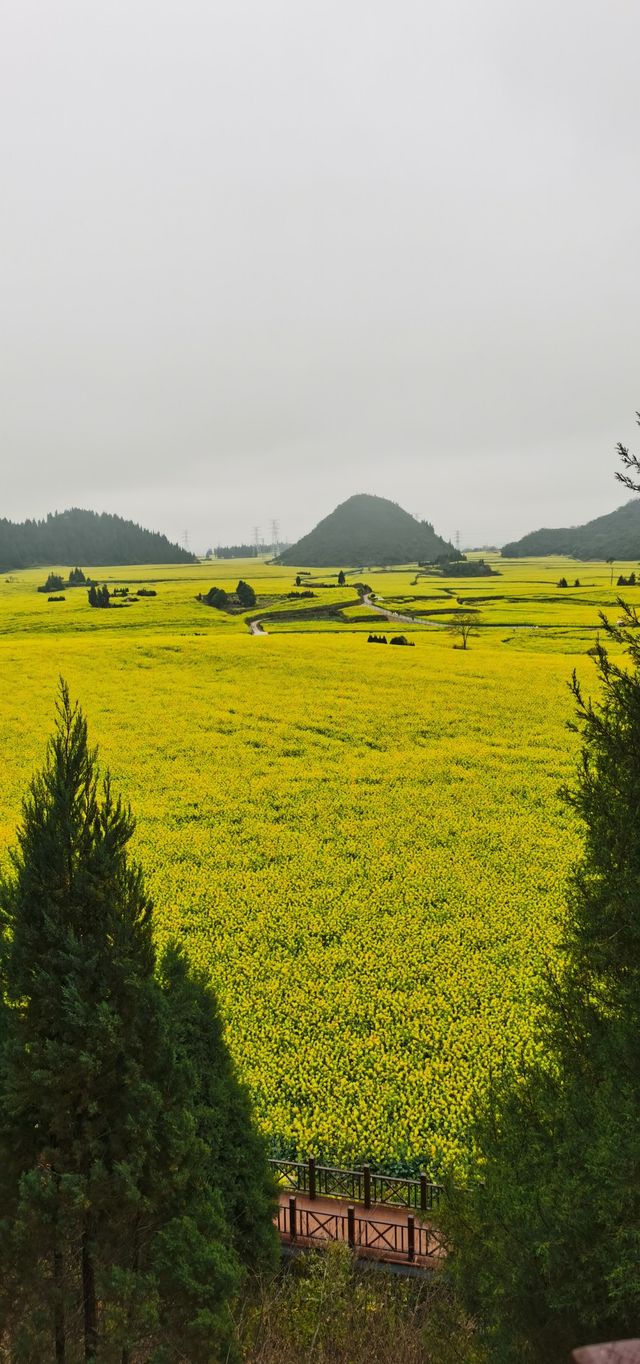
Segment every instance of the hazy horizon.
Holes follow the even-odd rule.
[[[190,550],[202,558],[209,548],[215,549],[217,545],[223,547],[238,544],[254,545],[253,533],[245,538],[237,537],[217,538],[204,543],[195,543],[190,533],[185,537],[185,533],[173,535],[161,526],[152,525],[133,517],[127,517],[126,513],[120,511],[116,508],[103,508],[99,507],[89,508],[77,508],[79,509],[99,512],[108,511],[113,511],[127,520],[133,520],[146,530],[157,531],[167,534],[169,539],[175,543]],[[510,540],[521,538],[521,534],[505,538],[501,541],[478,540],[466,542],[460,534],[460,549],[473,549],[495,547],[500,548]],[[323,512],[318,514],[316,521],[312,522],[291,541],[284,540],[281,532],[278,543],[282,549],[286,543],[294,543],[312,530],[328,513]],[[261,543],[268,546],[274,544],[270,537],[270,525],[267,520],[261,528],[262,532]],[[74,509],[71,507],[50,508],[48,513],[34,519],[42,520],[47,514]],[[631,500],[638,500],[627,494],[616,506],[605,510],[611,511]],[[454,544],[458,535],[457,531],[450,536],[444,535],[444,539],[450,539]],[[529,530],[551,529],[552,526],[530,526]],[[333,507],[328,508],[330,513],[340,504],[336,503]],[[566,528],[571,528],[574,523],[567,523]],[[439,528],[434,526],[436,533],[440,534]],[[565,528],[558,525],[554,524],[554,528]],[[620,491],[623,495],[625,490],[621,487]],[[597,514],[605,515],[606,511]],[[397,502],[397,498],[392,500]]]
[[[73,505],[116,512],[202,551],[211,544],[250,541],[257,524],[268,541],[276,517],[282,540],[295,541],[353,492],[387,496],[462,544],[503,543],[539,527],[580,524],[629,500],[615,480],[617,440],[635,447],[640,317],[637,54],[640,44],[640,10],[625,3],[472,0],[357,2],[205,0],[80,3],[8,0],[0,17],[0,135],[5,207],[0,235],[2,515],[17,521]]]

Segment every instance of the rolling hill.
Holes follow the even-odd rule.
[[[579,560],[605,559],[628,560],[640,560],[640,499],[633,499],[614,511],[578,527],[551,529],[540,529],[504,546],[501,554],[506,557],[542,556],[552,554],[567,555]]]
[[[406,563],[431,560],[452,550],[452,546],[436,534],[431,523],[418,521],[396,503],[378,496],[359,494],[351,497],[318,523],[312,531],[279,555],[278,562],[286,565],[318,567]]]
[[[196,556],[169,541],[164,535],[147,530],[116,515],[74,508],[62,512],[50,513],[43,521],[27,520],[21,524],[0,518],[0,571],[42,565],[129,565],[149,563],[173,563],[196,562]]]

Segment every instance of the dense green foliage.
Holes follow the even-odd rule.
[[[214,586],[212,586],[206,594],[199,594],[198,599],[203,601],[208,605],[221,610],[226,609],[229,601],[229,595],[225,589]]]
[[[43,771],[31,782],[10,875],[1,885],[0,1162],[0,1334],[11,1342],[11,1361],[130,1360],[143,1345],[146,1359],[211,1361],[232,1336],[230,1301],[240,1285],[243,1264],[266,1266],[273,1260],[270,1178],[261,1141],[252,1129],[248,1102],[233,1073],[211,990],[175,948],[169,948],[157,977],[151,908],[140,869],[126,854],[134,826],[129,809],[113,796],[108,776],[100,786],[95,755],[88,747],[86,722],[62,686],[56,729]]]
[[[254,588],[241,578],[237,585],[236,592],[236,596],[239,603],[243,608],[248,609],[252,608],[256,603],[256,594]]]
[[[43,521],[27,520],[22,523],[13,523],[6,519],[0,519],[0,571],[42,564],[77,564],[82,562],[97,565],[195,562],[195,556],[168,540],[164,535],[147,530],[116,515],[74,508],[61,512],[51,513]]]
[[[105,584],[100,587],[92,584],[88,591],[88,601],[90,606],[96,608],[108,608],[110,604],[111,595],[108,588]],[[115,589],[114,596],[119,594],[119,589]]]
[[[581,526],[569,528],[543,529],[527,534],[519,540],[505,545],[502,549],[502,556],[509,558],[550,555],[566,555],[582,561],[612,558],[619,560],[634,560],[640,558],[640,499],[634,498],[613,512],[599,517]]]
[[[261,541],[259,544],[241,544],[224,546],[220,545],[216,546],[215,550],[208,550],[206,557],[220,559],[236,559],[258,557],[269,554],[274,547]]]
[[[475,1364],[474,1341],[445,1281],[441,1277],[408,1279],[356,1264],[345,1245],[335,1244],[297,1258],[273,1283],[267,1284],[257,1303],[247,1304],[238,1317],[238,1339],[244,1364]]]
[[[497,571],[482,559],[468,561],[462,556],[455,559],[446,558],[437,560],[431,567],[431,571],[442,577],[468,578],[488,577],[497,576]],[[423,568],[428,565],[419,565]]]
[[[37,590],[43,593],[47,593],[53,591],[58,591],[68,588],[91,585],[93,580],[87,578],[82,569],[77,566],[70,571],[66,582],[59,573],[50,572],[44,584],[39,585]]]
[[[451,1229],[460,1284],[468,1306],[480,1322],[491,1364],[563,1361],[575,1343],[636,1335],[640,1313],[640,1051],[637,1044],[640,1031],[640,617],[623,603],[624,626],[602,623],[609,641],[628,655],[618,665],[600,642],[594,650],[602,697],[597,703],[584,698],[574,674],[573,688],[584,747],[576,786],[565,795],[584,825],[584,854],[571,879],[560,970],[548,979],[544,996],[541,1056],[535,1064],[505,1071],[477,1134],[483,1157],[482,1184],[453,1197]]]
[[[435,533],[431,523],[418,521],[394,502],[375,496],[360,494],[351,497],[318,523],[315,529],[279,556],[278,563],[298,566],[325,567],[341,563],[349,565],[394,564],[431,560],[453,548]]]

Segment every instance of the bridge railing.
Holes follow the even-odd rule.
[[[291,1193],[305,1193],[312,1199],[317,1197],[341,1199],[350,1203],[361,1203],[368,1209],[372,1206],[382,1205],[409,1208],[425,1213],[438,1208],[443,1186],[430,1180],[424,1172],[416,1179],[393,1176],[375,1171],[368,1165],[355,1169],[317,1165],[314,1158],[303,1161],[272,1159],[270,1163],[280,1188]]]
[[[283,1239],[292,1244],[316,1242],[339,1241],[348,1244],[357,1254],[394,1261],[421,1262],[437,1259],[444,1251],[435,1229],[418,1221],[410,1212],[404,1221],[357,1216],[355,1205],[349,1205],[345,1211],[328,1212],[298,1206],[296,1195],[291,1195],[286,1203],[278,1207],[278,1229]]]

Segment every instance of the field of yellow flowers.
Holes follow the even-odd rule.
[[[216,983],[230,1044],[275,1151],[432,1169],[464,1163],[473,1106],[502,1055],[533,1046],[533,992],[544,962],[553,958],[567,868],[579,851],[578,832],[556,793],[575,762],[576,738],[565,728],[572,711],[566,681],[574,662],[588,685],[593,669],[585,651],[594,637],[599,606],[616,602],[607,566],[580,567],[582,588],[554,592],[558,566],[512,564],[500,578],[454,585],[458,596],[501,598],[481,603],[486,625],[464,653],[444,630],[416,624],[413,649],[368,647],[362,607],[336,625],[282,622],[261,639],[250,636],[244,618],[216,612],[196,600],[196,592],[249,577],[268,616],[291,588],[291,574],[255,564],[108,571],[109,581],[154,583],[158,595],[121,610],[91,611],[78,589],[56,605],[34,590],[43,572],[18,573],[0,584],[0,858],[13,842],[23,790],[50,732],[57,677],[63,673],[88,714],[92,737],[139,819],[135,843],[155,901],[158,939],[180,938]],[[407,606],[413,572],[377,576],[379,597]],[[447,590],[418,581],[413,594]]]

